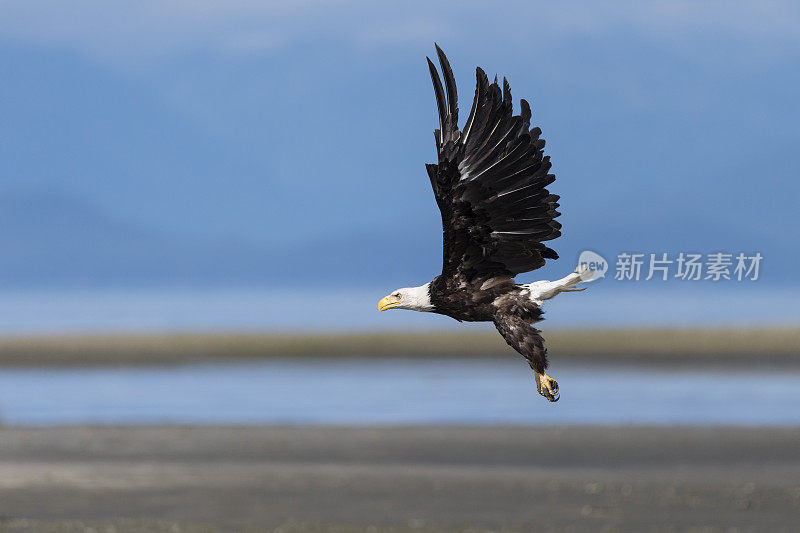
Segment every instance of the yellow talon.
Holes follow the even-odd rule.
[[[538,372],[534,374],[537,387],[537,391],[549,401],[554,402],[558,401],[560,397],[558,385],[557,381],[544,373],[540,374]]]

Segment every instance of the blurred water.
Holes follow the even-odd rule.
[[[576,366],[556,363],[551,371],[561,385],[562,398],[557,404],[548,403],[536,393],[531,373],[523,361],[511,358],[504,360],[379,360],[357,359],[333,360],[282,360],[173,367],[61,369],[0,369],[0,421],[6,424],[138,424],[161,423],[211,424],[356,424],[379,425],[404,424],[509,424],[800,425],[800,372],[672,371],[606,365]]]

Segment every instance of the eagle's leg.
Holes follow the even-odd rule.
[[[510,346],[525,357],[534,373],[538,392],[549,401],[554,402],[559,400],[558,382],[545,373],[548,363],[546,349],[539,330],[530,325],[526,319],[511,315],[497,315],[494,321],[496,328]]]
[[[546,374],[545,370],[548,365],[547,356],[547,351],[544,345],[544,340],[541,336],[536,328],[530,327],[531,332],[526,336],[527,338],[522,347],[527,349],[523,353],[528,361],[530,366],[533,371],[538,392],[549,401],[554,402],[560,398],[557,381]]]
[[[547,351],[544,345],[544,340],[541,336],[539,330],[529,325],[527,330],[524,335],[524,340],[520,346],[521,350],[519,350],[527,359],[531,368],[534,372],[537,391],[549,401],[554,402],[558,401],[560,397],[558,385],[557,381],[546,374],[545,370],[548,366],[547,355]]]

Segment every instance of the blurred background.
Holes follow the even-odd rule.
[[[360,527],[444,530],[528,530],[538,526],[635,529],[649,524],[781,527],[800,504],[798,434],[800,323],[799,238],[800,9],[794,2],[506,2],[406,2],[399,6],[373,2],[37,1],[6,0],[0,3],[0,423],[0,473],[0,513],[17,530],[82,529],[84,520],[112,520],[117,529],[283,527],[283,531]],[[607,277],[548,303],[544,330],[563,399],[553,406],[538,397],[527,367],[488,325],[463,325],[445,317],[409,312],[377,313],[377,300],[395,288],[426,283],[441,270],[440,220],[423,164],[435,161],[436,105],[424,57],[435,55],[434,41],[448,54],[459,86],[462,117],[472,103],[475,66],[508,78],[515,100],[528,99],[558,180],[549,189],[561,196],[563,236],[551,245],[562,258],[518,280],[558,279],[574,269],[582,250],[597,252],[609,262]],[[757,280],[680,280],[672,263],[669,280],[646,280],[649,254],[681,254],[733,253],[763,256]],[[644,253],[641,280],[614,280],[618,255]],[[422,468],[418,475],[368,469],[383,463],[417,465],[422,460],[445,470]],[[759,476],[736,468],[770,456],[779,460]],[[586,464],[579,442],[600,443]],[[222,470],[230,461],[251,465],[243,471]],[[638,464],[613,475],[632,456]],[[186,466],[195,457],[212,466]]]
[[[798,160],[793,150],[798,141],[798,11],[792,3],[628,3],[509,4],[506,9],[488,9],[481,3],[411,3],[399,8],[368,2],[55,2],[5,2],[0,7],[1,122],[0,127],[0,281],[5,331],[208,328],[365,328],[448,327],[450,319],[402,313],[378,318],[373,302],[391,289],[428,282],[441,268],[440,220],[423,165],[434,160],[435,101],[425,62],[436,40],[450,56],[465,110],[471,105],[476,65],[510,80],[513,96],[530,100],[558,180],[551,188],[562,197],[564,236],[553,244],[563,260],[521,278],[525,281],[560,277],[572,269],[581,250],[596,250],[613,264],[618,253],[762,253],[761,275],[756,283],[612,282],[610,277],[548,317],[557,325],[670,325],[789,322],[797,320]],[[703,303],[718,298],[729,303],[709,312]],[[310,317],[304,304],[312,296],[319,303]]]

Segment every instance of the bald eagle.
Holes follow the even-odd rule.
[[[542,320],[542,303],[562,292],[582,290],[577,284],[588,279],[585,266],[558,281],[539,281],[528,284],[516,284],[513,276],[543,267],[546,259],[558,259],[557,252],[543,244],[560,236],[561,223],[556,222],[559,197],[545,188],[556,179],[550,172],[551,162],[543,153],[545,142],[538,127],[530,128],[531,108],[523,98],[520,115],[514,115],[509,83],[504,78],[502,90],[496,79],[490,84],[482,68],[476,68],[477,84],[472,108],[462,131],[458,126],[458,104],[455,80],[447,57],[436,44],[436,51],[444,79],[444,87],[435,64],[427,58],[439,115],[439,128],[434,131],[439,163],[426,165],[435,198],[441,213],[443,233],[443,265],[441,274],[422,286],[397,289],[379,301],[379,310],[404,309],[437,313],[462,321],[492,321],[507,344],[525,357],[534,373],[538,392],[552,403],[559,399],[558,382],[545,373],[548,363],[543,337],[532,324]]]

